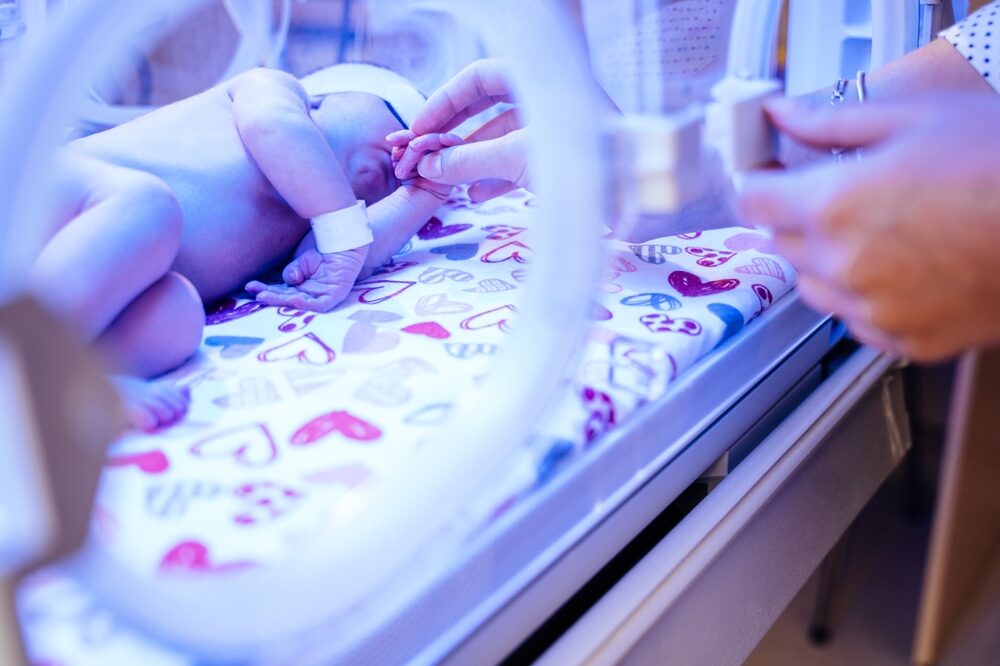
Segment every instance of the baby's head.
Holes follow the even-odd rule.
[[[394,176],[390,148],[385,139],[388,134],[405,128],[422,106],[425,97],[399,74],[372,65],[342,64],[323,69],[304,78],[302,84],[311,98],[311,115],[338,156],[356,196],[370,205],[388,195],[400,185]]]

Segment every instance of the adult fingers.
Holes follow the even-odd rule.
[[[511,99],[511,89],[501,61],[497,59],[484,59],[472,63],[466,67],[430,97],[412,124],[411,129],[418,135],[438,131],[446,131],[455,127],[460,123],[451,124],[455,118],[485,100],[492,100],[490,104]]]
[[[884,141],[904,128],[911,126],[920,120],[921,115],[914,105],[906,105],[885,103],[879,104],[874,103],[856,106],[840,106],[817,110],[794,98],[778,98],[765,102],[765,109],[777,128],[799,143],[818,148],[845,147],[864,147]]]
[[[502,196],[518,188],[515,184],[505,180],[490,179],[473,183],[468,190],[468,195],[473,202],[478,203]]]
[[[437,183],[456,185],[491,179],[507,180],[519,187],[528,186],[527,153],[523,129],[497,139],[468,144],[445,149],[427,156],[420,161],[417,172],[426,179]]]
[[[416,168],[417,164],[427,153],[439,150],[443,147],[459,146],[464,142],[463,138],[453,134],[442,134],[432,133],[415,138],[406,148],[395,167],[395,174],[397,178],[402,179],[408,178]]]
[[[466,139],[467,142],[471,142],[489,140],[499,138],[524,127],[524,124],[517,109],[509,109],[490,120],[469,135]]]

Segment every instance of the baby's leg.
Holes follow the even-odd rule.
[[[43,250],[29,277],[36,296],[74,329],[85,343],[93,343],[119,371],[151,377],[179,364],[196,350],[203,321],[200,300],[188,281],[169,272],[181,245],[182,213],[172,193],[162,181],[150,175],[68,153],[63,156],[57,176],[58,216],[61,227]],[[117,382],[132,423],[148,431],[168,424],[182,416],[187,406],[187,394],[165,383],[122,379]]]
[[[133,301],[167,274],[173,264],[180,247],[182,228],[181,210],[171,191],[162,181],[152,175],[109,165],[95,160],[70,159],[66,163],[66,175],[60,177],[60,190],[79,199],[79,207],[68,214],[70,218],[44,248],[33,268],[30,278],[36,296],[74,329],[86,344],[95,341]]]
[[[94,346],[116,372],[143,377],[154,377],[179,366],[194,354],[201,342],[205,318],[203,305],[195,288],[187,279],[175,272],[170,272],[133,300],[97,340]]]
[[[172,272],[162,278],[131,303],[96,342],[95,347],[118,372],[145,377],[155,376],[180,365],[194,353],[200,344],[205,319],[203,306],[196,290],[188,280],[179,274]],[[165,381],[151,382],[119,376],[116,381],[130,422],[143,430],[150,431],[173,424],[186,414],[190,397],[186,390],[178,389]]]

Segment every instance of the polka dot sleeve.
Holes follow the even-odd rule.
[[[940,36],[950,42],[991,85],[1000,93],[1000,0],[996,0],[968,17],[963,21],[940,33]]]

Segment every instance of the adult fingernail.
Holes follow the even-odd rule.
[[[442,175],[442,159],[440,154],[432,154],[422,159],[418,165],[418,171],[421,176],[430,179],[440,178]]]

